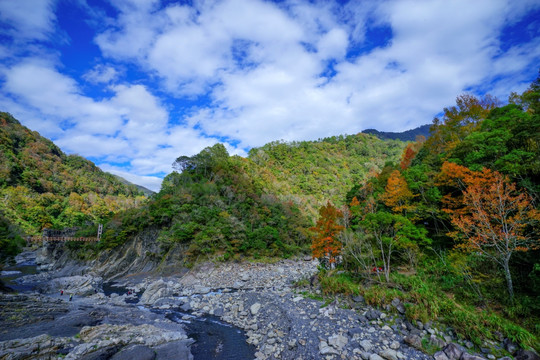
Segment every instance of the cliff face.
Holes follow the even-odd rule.
[[[36,262],[43,270],[57,270],[61,276],[68,276],[81,275],[91,272],[107,280],[111,280],[127,276],[134,276],[151,273],[160,274],[185,273],[186,269],[184,265],[184,254],[187,249],[179,244],[171,248],[165,253],[160,243],[157,239],[159,231],[155,229],[147,229],[117,248],[105,250],[95,259],[91,260],[78,259],[76,252],[67,248],[64,243],[53,242],[45,244],[38,252]]]

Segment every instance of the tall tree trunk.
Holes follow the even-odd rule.
[[[509,267],[509,262],[510,258],[506,257],[504,260],[504,264],[503,264],[507,283],[507,287],[511,302],[513,303],[514,297],[513,287],[511,275]]]

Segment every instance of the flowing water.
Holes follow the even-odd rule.
[[[0,273],[0,279],[6,287],[10,289],[15,292],[21,292],[32,291],[36,288],[36,284],[26,284],[20,283],[16,280],[19,278],[26,275],[32,275],[37,273],[37,269],[35,264],[27,263],[23,263],[12,266],[4,268]]]
[[[189,337],[196,341],[190,348],[195,360],[233,360],[254,359],[255,347],[247,344],[245,332],[222,321],[217,317],[209,315],[195,316],[179,309],[160,310],[156,309],[150,310],[162,314],[170,320],[183,325]],[[0,280],[8,287],[16,292],[29,292],[34,290],[37,284],[18,283],[17,279],[23,276],[37,273],[36,265],[30,261],[5,268],[0,274]],[[142,293],[127,294],[131,289],[113,282],[109,282],[102,285],[103,293],[108,296],[115,293],[121,296],[127,293],[126,303],[137,304]]]
[[[172,321],[183,324],[189,337],[197,341],[190,347],[195,360],[224,360],[255,359],[255,348],[247,343],[245,333],[239,329],[221,321],[218,317],[207,315],[196,317],[178,309],[165,311],[165,316]]]
[[[247,343],[245,333],[241,330],[222,321],[217,317],[209,315],[199,316],[194,316],[190,313],[179,309],[169,309],[167,310],[155,309],[150,310],[156,313],[162,314],[171,321],[182,324],[186,330],[187,335],[196,341],[191,347],[191,352],[194,356],[194,360],[235,360],[254,359],[255,348]],[[123,286],[113,282],[102,284],[102,288],[105,295],[109,296],[114,293],[121,295],[128,294],[129,288]],[[138,303],[141,293],[134,293],[124,301],[134,304]]]

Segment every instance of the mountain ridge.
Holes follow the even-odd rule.
[[[390,140],[412,141],[416,141],[418,136],[423,136],[427,139],[430,135],[431,124],[426,124],[413,129],[408,130],[401,132],[387,132],[379,131],[375,129],[367,129],[362,131],[362,133],[370,134],[374,135],[383,140]]]

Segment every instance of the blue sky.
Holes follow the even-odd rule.
[[[272,2],[255,0],[193,1],[127,0],[0,0],[0,110],[10,112],[26,126],[51,139],[67,153],[76,153],[92,160],[103,169],[154,190],[159,190],[162,177],[171,171],[171,164],[180,155],[192,155],[217,142],[223,142],[231,154],[245,155],[249,149],[276,140],[312,140],[332,135],[353,134],[370,127],[385,131],[402,131],[428,123],[445,107],[453,104],[456,96],[465,92],[476,94],[490,93],[504,101],[511,91],[521,92],[537,77],[540,60],[540,2],[536,0],[313,1],[289,0]]]

